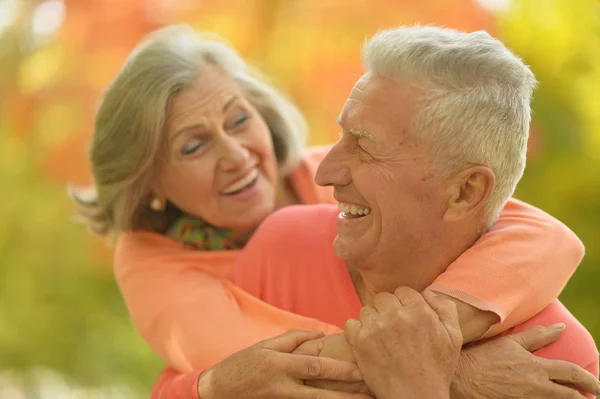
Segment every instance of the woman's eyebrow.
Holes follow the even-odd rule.
[[[236,95],[236,96],[231,97],[224,105],[222,111],[224,114],[230,106],[236,101],[239,100],[239,96]]]

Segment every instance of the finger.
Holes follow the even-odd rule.
[[[386,292],[381,292],[376,295],[373,301],[373,305],[375,309],[379,312],[384,312],[384,311],[400,307],[402,305],[399,300],[396,296],[390,293]]]
[[[372,397],[366,394],[360,393],[349,393],[339,392],[321,389],[305,386],[297,393],[295,393],[294,398],[307,399],[313,399],[317,398],[322,399],[372,399]]]
[[[395,290],[394,294],[399,300],[403,306],[409,306],[415,304],[422,304],[424,300],[421,294],[411,288],[405,286],[401,286]]]
[[[345,324],[344,329],[344,334],[346,339],[352,347],[354,346],[357,340],[358,335],[360,331],[362,324],[359,320],[353,319],[348,319]]]
[[[284,361],[288,363],[285,368],[289,371],[291,375],[299,379],[304,380],[322,379],[347,382],[358,382],[363,380],[362,374],[355,363],[323,357],[296,355],[286,355]]]
[[[323,337],[323,333],[319,331],[291,330],[276,337],[262,342],[263,347],[274,350],[279,352],[290,353],[300,345],[305,342]]]
[[[541,359],[550,380],[563,384],[569,384],[576,387],[581,390],[596,395],[600,393],[600,383],[594,375],[575,364],[566,361],[556,360]]]
[[[565,325],[562,323],[549,326],[537,326],[521,332],[505,337],[512,340],[527,350],[531,352],[535,351],[556,341],[565,330]]]
[[[300,395],[294,396],[295,397],[303,399],[313,399],[317,398],[322,399],[372,399],[372,397],[366,394],[358,393],[348,393],[332,391],[309,387],[306,387],[302,390]]]
[[[306,341],[297,347],[292,353],[302,355],[314,356],[318,356],[322,350],[324,346],[324,338],[320,338],[318,339]]]
[[[544,396],[548,398],[573,399],[583,399],[587,397],[583,395],[575,389],[560,385],[552,382],[548,382],[549,386],[548,387],[548,393]]]
[[[423,297],[429,305],[437,314],[439,318],[446,328],[445,329],[460,330],[460,326],[456,306],[454,302],[450,299],[442,296],[437,295],[431,291],[427,290],[423,292]]]
[[[373,307],[366,305],[368,306],[363,306],[363,307],[360,311],[360,320],[363,325],[372,323],[375,319],[377,316],[378,312]]]

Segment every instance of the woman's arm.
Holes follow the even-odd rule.
[[[369,399],[369,396],[362,394],[350,394],[318,389],[304,385],[303,381],[324,379],[349,383],[363,381],[356,364],[332,359],[318,359],[315,353],[289,354],[304,342],[321,337],[322,333],[295,330],[288,332],[274,338],[260,342],[225,359],[203,372],[190,372],[182,374],[168,368],[163,371],[152,392],[151,399],[238,399],[251,397],[257,399],[279,397],[337,399]]]
[[[193,371],[185,373],[180,373],[173,368],[167,367],[161,373],[153,388],[150,399],[201,399],[198,390],[199,378],[203,371]]]
[[[466,343],[484,336],[495,335],[524,321],[535,315],[557,298],[583,257],[585,248],[575,234],[563,224],[543,211],[512,198],[507,204],[490,230],[454,262],[433,283],[428,289],[455,298]]]
[[[136,329],[154,351],[170,365],[180,371],[206,369],[227,357],[262,340],[275,336],[291,329],[319,330],[327,332],[340,331],[334,327],[316,320],[286,312],[261,301],[239,288],[226,279],[211,273],[210,267],[221,262],[223,268],[229,267],[227,259],[204,258],[200,251],[187,251],[177,246],[169,246],[166,238],[148,237],[143,236],[134,243],[127,243],[128,247],[119,246],[115,259],[116,278]]]

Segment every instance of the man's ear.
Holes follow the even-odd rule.
[[[495,176],[493,172],[490,168],[483,166],[473,166],[459,172],[452,178],[452,182],[449,188],[449,193],[447,207],[444,217],[444,221],[451,222],[462,220],[480,212],[484,210],[494,189],[495,183]]]

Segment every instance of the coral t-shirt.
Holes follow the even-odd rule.
[[[208,263],[208,255],[193,251],[178,254],[176,243],[171,244],[172,250],[166,251],[166,238],[133,246],[130,242],[127,248],[139,270],[144,270],[145,279],[130,280],[130,288],[145,289],[150,297],[160,284],[160,298],[171,298],[172,305],[155,310],[151,307],[147,311],[169,316],[172,322],[168,330],[151,327],[154,331],[173,331],[173,326],[184,322],[193,324],[194,345],[188,341],[189,352],[179,352],[208,364],[229,350],[230,354],[262,335],[262,339],[271,338],[265,328],[295,324],[293,328],[314,329],[319,322],[338,331],[348,317],[356,317],[361,306],[345,267],[330,249],[336,232],[332,214],[338,213],[334,208],[317,206],[309,208],[313,212],[324,212],[322,216],[305,213],[296,216],[297,207],[291,207],[270,216],[259,229],[244,251],[236,253],[226,264]],[[557,297],[583,256],[583,246],[576,236],[564,225],[543,211],[511,198],[492,228],[440,275],[429,288],[458,298],[481,309],[494,311],[502,321],[491,330],[492,334],[516,325],[541,311]],[[198,399],[197,381],[203,367],[182,374],[169,366],[161,374],[153,389],[151,399]],[[597,357],[594,349],[590,355],[588,370],[595,372]],[[148,279],[148,267],[161,271],[152,280]],[[177,335],[158,336],[167,342],[177,342]],[[573,333],[569,327],[569,335],[562,338],[561,345],[570,340]],[[237,275],[234,282],[228,281],[235,265]],[[585,339],[590,339],[585,330],[578,329]],[[149,248],[155,248],[156,253],[148,254]],[[313,322],[315,327],[308,327],[306,321]],[[165,277],[179,275],[177,280]],[[560,319],[570,325],[566,317]]]
[[[277,307],[294,313],[324,321],[342,328],[348,318],[358,318],[362,305],[344,261],[335,255],[332,244],[337,233],[336,220],[339,211],[336,207],[328,205],[289,207],[273,215],[266,220],[246,247],[244,252],[239,258],[234,274],[234,282],[256,297]],[[566,324],[566,330],[556,342],[534,353],[544,358],[564,360],[579,365],[598,377],[598,352],[590,334],[559,301],[556,300],[537,315],[506,331],[506,333],[521,331],[537,325],[549,325],[561,322]],[[501,287],[489,285],[480,288],[490,297],[502,296]],[[543,279],[552,279],[552,272],[539,273],[540,285],[544,284]],[[479,268],[480,272],[488,273],[489,268]],[[445,284],[455,285],[455,281],[447,280]],[[476,281],[465,281],[461,284],[472,284]],[[522,277],[515,274],[514,279],[518,281]],[[472,265],[472,269],[477,270],[477,265]]]

